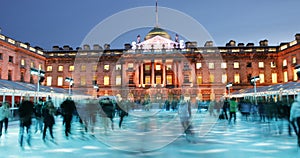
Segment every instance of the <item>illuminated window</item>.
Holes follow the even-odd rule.
[[[116,66],[116,70],[121,70],[121,64],[117,64]]]
[[[260,83],[264,83],[265,81],[265,79],[264,74],[259,74],[259,79],[260,77],[259,81]]]
[[[109,76],[104,76],[104,85],[109,85],[110,84],[109,80],[110,80]]]
[[[47,71],[51,72],[53,67],[51,66],[47,66]]]
[[[150,71],[150,65],[145,65],[145,71]]]
[[[161,84],[161,79],[162,81],[161,77],[162,76],[156,76],[156,84]]]
[[[234,75],[234,83],[238,83],[239,85],[240,81],[240,73],[239,75],[238,73]]]
[[[151,76],[145,76],[145,84],[151,84]]]
[[[60,75],[57,79],[57,86],[63,86],[63,77],[61,76]]]
[[[21,66],[25,66],[25,59],[21,59]]]
[[[110,64],[105,64],[104,66],[104,70],[107,71],[109,71],[110,66],[108,65]]]
[[[295,56],[293,57],[292,58],[292,64],[296,64],[297,62],[297,60]]]
[[[202,78],[201,74],[200,76],[199,74],[197,77],[197,84],[199,85],[203,83]]]
[[[61,65],[58,66],[58,71],[61,72],[63,71],[63,66]]]
[[[276,64],[273,60],[271,63],[271,68],[276,68]]]
[[[259,62],[258,65],[259,68],[264,68],[264,62]]]
[[[209,69],[214,69],[214,63],[209,63],[208,67],[209,65]]]
[[[202,67],[202,63],[196,63],[196,69],[200,69]]]
[[[86,71],[86,65],[81,65],[81,71],[84,71],[82,72]]]
[[[97,65],[93,65],[92,68],[92,69],[95,73],[97,70]]]
[[[128,63],[128,69],[133,69],[134,65],[133,63]]]
[[[283,65],[281,66],[286,67],[287,65],[287,60],[285,58],[283,61]]]
[[[277,73],[272,73],[272,83],[278,83],[277,78]]]
[[[294,68],[293,73],[293,80],[296,81],[298,80],[297,72]]]
[[[222,62],[221,64],[221,68],[224,69],[228,68],[227,67],[227,63],[226,62]]]
[[[48,86],[52,86],[52,77],[51,76],[47,76],[46,81],[46,85]]]
[[[227,83],[227,74],[222,74],[222,83]]]
[[[81,86],[85,86],[86,84],[86,77],[85,76],[81,76],[80,79],[80,84]]]
[[[172,81],[172,75],[167,75],[167,85],[172,85],[173,84]]]
[[[161,65],[157,64],[155,68],[157,70],[161,70]]]
[[[213,83],[215,79],[213,74],[210,74],[209,77],[209,82],[212,83]]]
[[[30,65],[31,68],[34,68],[35,66],[33,62],[31,62]]]
[[[239,62],[234,62],[234,68],[239,68]]]
[[[116,76],[116,85],[119,86],[120,86],[122,82],[121,83],[121,79],[122,79],[120,75]]]
[[[288,75],[287,71],[284,71],[283,76],[283,80],[284,82],[288,82]]]
[[[172,70],[172,65],[170,64],[169,63],[166,67],[167,70]]]
[[[38,67],[41,71],[43,68],[42,69],[42,64],[39,64]]]
[[[97,81],[97,75],[93,75],[92,79],[93,81]],[[95,82],[95,84],[96,84],[96,83]]]
[[[70,65],[69,67],[69,71],[74,71],[74,65]]]

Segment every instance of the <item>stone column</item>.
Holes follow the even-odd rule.
[[[139,83],[140,85],[139,80],[139,63],[136,63],[135,66],[135,76],[134,80],[136,88],[137,87],[139,87]]]
[[[151,75],[151,86],[153,87],[155,83],[155,71],[154,64],[154,60],[152,60],[151,63],[151,70],[152,68]]]
[[[162,78],[162,86],[163,84],[165,88],[166,86],[166,67],[165,63],[166,65],[165,60],[163,60],[162,63],[162,69],[163,73]]]
[[[178,79],[177,66],[177,62],[178,61],[174,60],[173,65],[174,79],[174,83],[173,83],[176,87],[178,83]]]
[[[126,63],[122,63],[121,66],[122,72],[121,77],[122,75],[122,87],[126,87],[128,83],[127,80],[126,68],[127,69]]]
[[[144,83],[144,71],[143,73],[144,67],[144,63],[141,63],[140,66],[140,81],[141,87]]]

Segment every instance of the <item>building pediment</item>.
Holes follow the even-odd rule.
[[[135,42],[131,45],[133,45],[133,49],[141,49],[145,50],[158,49],[173,49],[175,47],[177,48],[183,46],[183,41],[179,43],[163,37],[158,35],[151,38],[140,43],[135,43]]]

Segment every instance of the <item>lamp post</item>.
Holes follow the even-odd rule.
[[[99,87],[97,84],[94,84],[93,87],[96,91],[96,97],[98,97]]]
[[[230,87],[234,86],[233,85],[232,82],[230,82],[226,85],[226,89],[228,90],[228,96],[230,96]]]
[[[67,77],[65,78],[65,82],[69,82],[69,86],[68,90],[69,92],[68,91],[70,97],[71,93],[71,86],[72,86],[74,81],[73,78]]]
[[[44,79],[45,73],[45,71],[44,71],[39,68],[40,69],[31,68],[30,70],[30,74],[35,75],[38,77],[37,88],[37,95],[35,97],[35,101],[37,101],[37,96],[39,92],[40,88],[40,82],[43,82],[45,78]]]
[[[254,86],[254,93],[255,105],[257,105],[256,92],[257,94],[256,85],[256,81],[260,80],[259,76],[254,76],[256,77],[252,77],[250,81],[252,83],[250,84]]]

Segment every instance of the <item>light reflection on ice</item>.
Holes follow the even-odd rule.
[[[70,153],[78,150],[80,149],[74,148],[60,148],[62,149],[57,149],[45,150],[45,152],[52,153],[57,152],[61,152]]]

